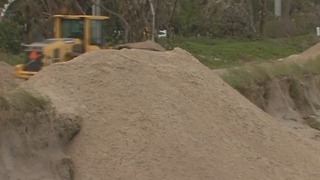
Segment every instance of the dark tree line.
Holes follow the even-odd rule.
[[[107,32],[106,38],[110,41],[119,40],[123,42],[133,42],[148,39],[156,40],[157,34],[159,29],[163,29],[167,30],[167,40],[170,41],[174,35],[224,37],[224,36],[241,37],[267,36],[274,37],[293,35],[311,32],[320,23],[319,18],[320,2],[312,0],[282,0],[282,16],[278,17],[274,15],[274,0],[101,0],[99,4],[94,0],[16,0],[9,8],[4,18],[13,20],[20,25],[24,41],[28,43],[40,38],[41,37],[48,38],[52,36],[52,15],[57,14],[91,14],[93,5],[100,7],[102,15],[106,15],[111,17],[106,26]],[[0,0],[0,5],[2,6],[8,1],[4,0]]]

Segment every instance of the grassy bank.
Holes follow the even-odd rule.
[[[41,118],[47,118],[48,114],[46,114],[46,110],[50,107],[51,103],[48,99],[39,95],[32,94],[26,91],[18,89],[12,92],[6,93],[0,92],[0,129],[8,126],[8,124],[19,123],[17,124],[22,124],[26,121],[38,121],[43,119]]]
[[[11,114],[14,111],[20,111],[24,114],[35,111],[40,110],[44,110],[46,106],[48,106],[50,103],[49,99],[46,98],[39,95],[31,94],[30,92],[20,89],[18,89],[14,91],[9,93],[0,92],[0,110],[1,114],[4,114],[4,112],[7,112]],[[4,116],[1,116],[0,119],[3,120]]]
[[[320,74],[320,59],[313,59],[315,60],[306,61],[303,63],[298,64],[294,63],[285,63],[281,62],[271,63],[266,63],[251,65],[243,66],[226,70],[221,76],[224,80],[226,82],[230,85],[236,89],[241,92],[248,90],[252,86],[264,84],[266,82],[273,79],[277,79],[281,78],[286,77],[297,80],[301,79],[307,76],[318,75]]]
[[[301,36],[288,38],[276,39],[258,39],[254,40],[244,39],[215,39],[203,37],[176,37],[171,44],[166,44],[165,39],[161,39],[160,42],[162,45],[169,49],[173,47],[180,47],[187,50],[191,53],[204,64],[210,68],[216,69],[217,68],[228,68],[237,66],[254,61],[262,62],[270,60],[274,60],[288,56],[288,55],[300,53],[318,42],[319,40],[316,36],[312,35]]]

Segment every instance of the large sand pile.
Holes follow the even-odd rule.
[[[233,180],[266,179],[270,180],[279,179],[316,180],[320,179],[320,168],[319,145],[303,137],[284,127],[235,91],[188,53],[178,48],[169,52],[158,52],[125,49],[120,51],[114,50],[101,51],[85,54],[69,62],[52,65],[29,80],[24,86],[33,87],[43,94],[49,96],[58,110],[66,112],[75,112],[84,119],[82,129],[69,146],[66,152],[72,159],[75,165],[75,179],[79,180],[98,179],[169,179],[206,179]]]

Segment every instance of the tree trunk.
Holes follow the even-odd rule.
[[[289,20],[290,18],[290,13],[292,6],[292,0],[283,0],[283,5],[284,3],[283,10],[284,8],[283,15],[283,20]]]
[[[285,31],[286,35],[287,36],[291,35],[290,34],[291,29],[289,29],[293,27],[290,25],[291,21],[290,12],[292,8],[292,0],[283,0],[284,5],[283,8],[284,9],[282,19],[283,25],[284,26],[279,28],[283,28],[287,31]]]
[[[156,18],[154,6],[153,0],[149,0],[150,7],[152,15],[152,20],[151,35],[151,40],[154,41],[155,41],[155,22]]]
[[[267,7],[267,0],[260,0],[260,21],[259,30],[261,35],[264,35],[264,30],[266,21]]]
[[[172,9],[169,13],[169,19],[166,26],[167,33],[167,37],[166,38],[168,43],[170,43],[172,41],[174,33],[173,24],[172,26],[173,22],[173,19],[176,12],[177,4],[178,4],[178,0],[174,0],[173,4],[172,5]]]
[[[104,6],[96,4],[95,1],[91,0],[91,3],[100,7],[105,11],[108,13],[110,13],[110,14],[115,16],[119,18],[124,27],[125,31],[124,32],[124,42],[128,42],[129,36],[129,32],[131,31],[131,27],[125,18],[119,14],[110,10]]]
[[[252,0],[244,0],[244,2],[243,2],[245,7],[246,7],[248,14],[250,22],[250,27],[253,32],[257,32],[256,31],[254,24],[254,16],[253,7]]]
[[[87,15],[86,14],[80,5],[77,1],[74,1],[74,3],[79,12],[83,15]]]

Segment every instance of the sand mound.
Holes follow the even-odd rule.
[[[303,52],[299,54],[295,54],[291,55],[284,59],[286,61],[291,62],[295,62],[297,63],[302,62],[302,63],[306,61],[307,60],[311,60],[316,58],[320,56],[320,43],[317,43],[317,44],[311,47]]]
[[[146,40],[148,41],[133,43],[131,43],[115,46],[114,49],[124,49],[122,48],[131,49],[139,49],[155,51],[160,51],[162,52],[166,50],[161,46],[161,45],[149,40]]]
[[[76,172],[75,179],[79,180],[96,179],[203,179],[235,179],[239,180],[260,179],[300,179],[316,180],[320,179],[320,168],[319,145],[297,134],[281,125],[226,84],[187,52],[178,49],[168,52],[158,52],[122,49],[101,51],[85,54],[67,63],[60,63],[52,65],[29,80],[24,86],[33,87],[43,94],[49,96],[60,111],[73,111],[83,118],[82,129],[72,142],[67,151],[74,163]]]
[[[0,92],[11,90],[14,86],[15,88],[17,84],[17,80],[14,78],[13,73],[13,67],[2,61],[0,61]]]

